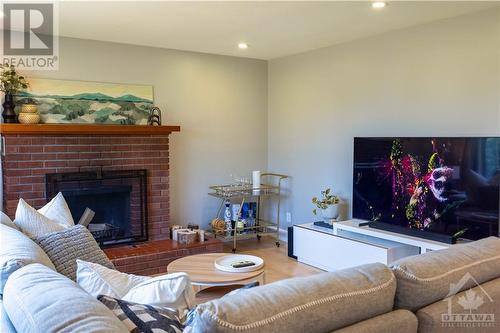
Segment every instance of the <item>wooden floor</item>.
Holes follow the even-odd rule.
[[[293,277],[306,276],[316,274],[322,271],[313,267],[300,263],[293,259],[287,256],[287,244],[282,242],[280,248],[276,247],[274,238],[269,237],[265,237],[259,242],[256,240],[247,240],[238,242],[238,253],[255,255],[263,258],[265,262],[266,282],[267,283]],[[197,294],[197,301],[200,303],[223,296],[227,292],[238,287],[230,288],[214,287],[202,291]],[[223,248],[225,252],[231,253],[232,244],[229,244]]]

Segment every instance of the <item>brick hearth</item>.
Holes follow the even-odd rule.
[[[171,240],[161,240],[113,248],[109,248],[104,250],[106,254],[111,260],[118,270],[123,272],[144,275],[152,275],[167,272],[167,265],[171,262],[179,258],[200,253],[211,253],[223,252],[223,244],[220,240],[214,239],[209,239],[202,243],[198,242],[188,245],[183,245]]]
[[[45,192],[45,174],[52,173],[90,171],[98,169],[111,170],[146,169],[148,174],[148,208],[149,214],[148,229],[150,240],[169,238],[169,143],[167,135],[140,135],[128,136],[125,132],[121,136],[89,135],[68,136],[64,135],[33,135],[9,134],[3,133],[5,141],[5,154],[3,166],[4,198],[4,206],[7,214],[13,219],[19,198],[25,199],[28,203],[37,208],[42,207],[46,203]]]

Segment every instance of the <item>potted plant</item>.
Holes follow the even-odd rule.
[[[339,214],[339,204],[340,200],[339,197],[331,193],[331,189],[327,187],[327,189],[321,192],[321,200],[314,196],[312,199],[312,203],[318,207],[313,210],[313,214],[317,215],[317,210],[319,209],[323,218],[325,222],[329,222],[334,220],[338,218]]]
[[[3,104],[3,111],[2,115],[5,123],[16,123],[16,114],[14,111],[15,105],[13,96],[18,92],[27,89],[29,85],[24,76],[23,76],[18,73],[13,65],[4,64],[0,64],[0,91],[4,92],[5,96],[5,100]]]

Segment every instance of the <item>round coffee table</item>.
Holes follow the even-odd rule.
[[[265,273],[264,268],[255,271],[242,273],[233,273],[221,271],[215,268],[214,261],[220,257],[228,255],[228,253],[208,253],[206,254],[201,254],[184,257],[171,262],[167,267],[168,273],[180,272],[184,272],[189,275],[196,292],[209,287],[217,286],[244,285],[253,282],[259,282],[261,285],[265,283]]]

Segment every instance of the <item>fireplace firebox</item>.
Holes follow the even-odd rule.
[[[50,200],[61,191],[67,202],[76,224],[80,220],[86,211],[91,213],[92,218],[88,227],[94,237],[102,247],[119,244],[139,242],[148,240],[147,184],[147,170],[129,170],[107,171],[98,170],[94,171],[46,174],[46,200]]]

